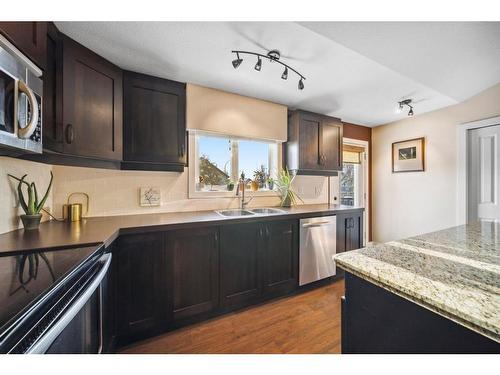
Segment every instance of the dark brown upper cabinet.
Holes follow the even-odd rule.
[[[122,161],[122,70],[113,64],[66,36],[62,36],[63,57],[62,66],[62,86],[63,150],[64,154],[96,159]]]
[[[46,38],[47,22],[0,22],[0,32],[14,45],[40,68],[45,70],[46,64]]]
[[[186,88],[184,83],[177,82],[127,71],[124,74],[124,151],[122,169],[175,171],[182,172],[186,164],[186,124],[185,119],[186,97]]]
[[[288,119],[288,140],[286,144],[285,153],[286,164],[289,170],[297,174],[310,175],[337,175],[338,171],[342,170],[342,123],[339,119],[323,115],[304,111],[299,110],[289,112]]]

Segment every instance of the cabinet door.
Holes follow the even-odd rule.
[[[264,225],[265,246],[262,252],[262,262],[261,266],[263,285],[263,294],[266,296],[273,296],[282,295],[292,291],[298,286],[298,224],[296,220],[270,222]]]
[[[301,113],[299,123],[299,169],[308,170],[319,170],[320,154],[320,148],[321,116],[308,113]]]
[[[119,343],[124,344],[161,331],[165,328],[168,322],[167,301],[167,269],[163,237],[163,233],[151,233],[153,234],[130,235],[124,236],[119,239],[119,244],[114,253],[116,260],[116,302],[115,306],[116,316],[116,332]]]
[[[124,77],[124,164],[125,169],[150,169],[175,170],[182,171],[186,162],[185,88],[185,84],[126,71]]]
[[[253,223],[246,224],[225,225],[220,228],[220,303],[222,308],[227,309],[235,308],[247,305],[258,300],[261,295],[261,281],[259,275],[259,249],[262,245],[262,237],[263,233],[262,228],[259,224]]]
[[[170,308],[172,312],[174,321],[212,311],[218,307],[218,280],[219,266],[218,229],[217,227],[180,230],[168,232],[166,236],[167,252],[167,258],[169,266],[170,292]]]
[[[42,69],[45,69],[46,59],[45,61],[46,47],[46,34],[47,22],[0,22],[0,32],[25,55]]]
[[[122,73],[121,69],[64,35],[63,40],[63,109],[64,139],[64,153],[73,155],[99,159],[122,160]]]
[[[337,215],[337,253],[353,250],[363,247],[363,212],[358,213],[342,214]]]
[[[326,118],[321,122],[320,135],[321,140],[320,163],[320,167],[322,170],[335,171],[342,170],[342,124],[339,120],[331,118]]]
[[[57,152],[63,152],[62,102],[62,47],[60,34],[53,23],[49,22],[47,25],[47,43],[46,66],[43,76],[43,147],[45,149]]]

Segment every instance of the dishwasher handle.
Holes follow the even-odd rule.
[[[322,221],[320,222],[314,222],[306,223],[302,224],[302,227],[306,228],[311,227],[317,227],[329,225],[334,223],[330,221]]]

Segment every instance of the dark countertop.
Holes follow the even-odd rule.
[[[212,211],[178,212],[151,214],[130,215],[87,218],[75,223],[49,221],[41,224],[39,230],[31,231],[17,230],[0,234],[0,256],[36,249],[40,250],[65,247],[73,247],[103,243],[107,247],[121,234],[130,234],[206,225],[215,225],[245,222],[263,221],[279,219],[333,215],[337,213],[362,210],[363,208],[337,205],[318,204],[314,205],[301,205],[290,208],[280,208],[286,213],[269,215],[257,215],[248,217],[226,218]]]

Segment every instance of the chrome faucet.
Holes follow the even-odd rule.
[[[244,173],[242,173],[239,181],[238,182],[237,188],[236,191],[236,196],[239,196],[240,188],[241,185],[241,189],[240,208],[241,210],[245,209],[245,208],[250,202],[253,198],[252,196],[248,201],[245,201],[245,182]]]

